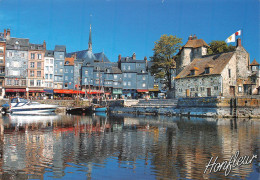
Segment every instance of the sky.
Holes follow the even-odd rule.
[[[163,34],[174,35],[183,39],[183,46],[187,41],[189,35],[194,34],[200,39],[204,39],[208,44],[213,40],[224,40],[237,31],[242,29],[242,44],[249,53],[251,62],[255,59],[260,63],[260,0],[0,0],[0,32],[7,28],[11,28],[11,37],[24,38],[29,38],[31,43],[42,43],[45,39],[48,50],[53,50],[56,45],[66,45],[68,52],[83,50],[88,48],[89,30],[90,23],[92,27],[92,34],[93,52],[96,53],[103,51],[111,61],[117,61],[119,53],[124,57],[131,56],[135,51],[137,59],[143,59],[146,55],[149,59],[153,54],[154,42],[160,39]]]

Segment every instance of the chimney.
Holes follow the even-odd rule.
[[[192,40],[192,35],[190,35],[188,39],[188,40]]]
[[[195,33],[192,39],[195,40],[197,39],[197,37]]]
[[[9,40],[10,38],[10,29],[7,29],[6,39]]]
[[[44,50],[46,50],[46,43],[44,39],[43,46]]]
[[[136,60],[136,54],[134,52],[132,56],[133,60]]]
[[[6,29],[4,29],[4,38],[6,38]]]
[[[118,58],[118,62],[122,61],[121,60],[121,54],[119,54]]]
[[[147,57],[145,55],[144,59],[147,63]]]
[[[239,37],[237,40],[237,47],[240,46],[241,47],[242,46],[241,43],[241,39]]]

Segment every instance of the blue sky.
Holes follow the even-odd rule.
[[[243,29],[242,44],[250,54],[251,62],[254,58],[260,63],[260,12],[260,0],[0,0],[0,32],[7,28],[11,28],[11,36],[22,38],[29,38],[31,43],[42,43],[45,39],[47,43],[47,49],[53,49],[55,45],[66,45],[69,52],[87,49],[88,45],[89,24],[92,23],[92,32],[93,52],[104,52],[111,61],[116,61],[119,54],[123,56],[130,56],[135,52],[138,59],[142,59],[146,56],[149,57],[153,55],[154,42],[159,39],[162,34],[171,34],[184,39],[182,40],[185,44],[190,34],[196,34],[198,38],[204,39],[208,43],[213,40],[224,40],[239,29]]]

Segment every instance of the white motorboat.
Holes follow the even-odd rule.
[[[10,111],[11,114],[48,114],[55,111],[56,110],[58,106],[56,105],[41,104],[41,103],[29,101],[25,99],[21,98],[15,98],[11,100],[11,104]]]

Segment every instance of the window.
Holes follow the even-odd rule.
[[[117,79],[117,75],[114,75],[114,79]]]
[[[230,79],[231,77],[231,69],[228,69],[228,73]]]
[[[35,59],[35,54],[33,53],[31,53],[31,59]]]
[[[37,71],[37,77],[41,77],[41,71]]]
[[[7,81],[7,85],[11,85],[12,81],[13,80],[8,79]]]
[[[50,64],[53,64],[53,59],[50,59]]]
[[[65,76],[65,80],[68,81],[68,76]]]
[[[73,73],[73,70],[71,68],[71,73]]]
[[[128,74],[128,77],[131,78],[131,74]]]
[[[126,78],[127,76],[128,75],[124,73],[124,77]]]
[[[118,82],[114,82],[114,85],[117,86],[118,84]]]
[[[124,66],[123,64],[123,70],[127,69],[126,68],[125,64]]]
[[[96,77],[99,77],[99,74],[97,72]]]
[[[45,64],[49,64],[49,59],[45,59]]]
[[[12,52],[8,52],[8,57],[12,57],[13,55],[13,53]]]
[[[37,62],[37,69],[41,69],[41,62]]]
[[[41,86],[41,80],[37,80],[37,86]]]
[[[129,80],[128,85],[129,86],[131,86],[131,82]]]
[[[34,71],[32,69],[30,72],[30,76],[33,77],[34,77]]]
[[[12,73],[13,76],[19,76],[20,75],[20,71],[18,70],[13,70]]]
[[[34,68],[35,67],[35,63],[34,62],[30,62],[30,68]]]
[[[56,68],[55,73],[57,73],[57,69]]]
[[[84,80],[85,84],[87,82],[87,78],[85,78]]]
[[[17,61],[13,61],[13,67],[20,67],[20,63]]]
[[[53,79],[53,74],[49,74],[50,79]]]
[[[63,71],[63,69],[60,69],[60,73],[64,72]]]
[[[200,91],[204,91],[204,87],[200,87]]]
[[[242,92],[242,86],[238,86],[238,92]]]
[[[54,77],[55,81],[57,81],[57,76]]]
[[[21,57],[24,57],[26,55],[23,53],[21,53]]]
[[[195,70],[191,70],[190,76],[191,75],[195,75]]]
[[[62,66],[62,62],[60,62],[60,66]]]
[[[191,91],[195,91],[195,88],[191,88]]]
[[[3,53],[4,51],[4,47],[2,46],[0,46],[0,53]]]
[[[144,83],[143,82],[142,87],[146,87],[146,84]]]
[[[68,69],[67,68],[63,70],[65,71],[63,72],[68,73]]]
[[[65,64],[68,65],[69,65],[69,61],[66,61]]]
[[[68,83],[65,83],[64,87],[67,88],[68,87]]]
[[[126,86],[126,82],[123,82],[123,86]]]
[[[14,85],[18,85],[17,86],[19,85],[19,80],[14,80]]]
[[[48,79],[48,74],[45,74],[45,79]]]
[[[218,86],[214,86],[214,90],[218,90]]]
[[[34,80],[30,80],[30,86],[34,86]]]
[[[49,66],[46,66],[45,69],[46,72],[50,71],[49,70]]]
[[[130,70],[130,66],[128,66],[128,70]]]
[[[144,80],[146,80],[146,77],[144,76],[141,78]]]
[[[62,54],[60,54],[59,57],[61,60],[63,58]]]
[[[205,74],[209,74],[210,73],[210,69],[209,68],[205,68]]]
[[[22,86],[26,86],[26,80],[22,80]]]
[[[42,54],[38,54],[38,59],[41,60],[42,58]]]

